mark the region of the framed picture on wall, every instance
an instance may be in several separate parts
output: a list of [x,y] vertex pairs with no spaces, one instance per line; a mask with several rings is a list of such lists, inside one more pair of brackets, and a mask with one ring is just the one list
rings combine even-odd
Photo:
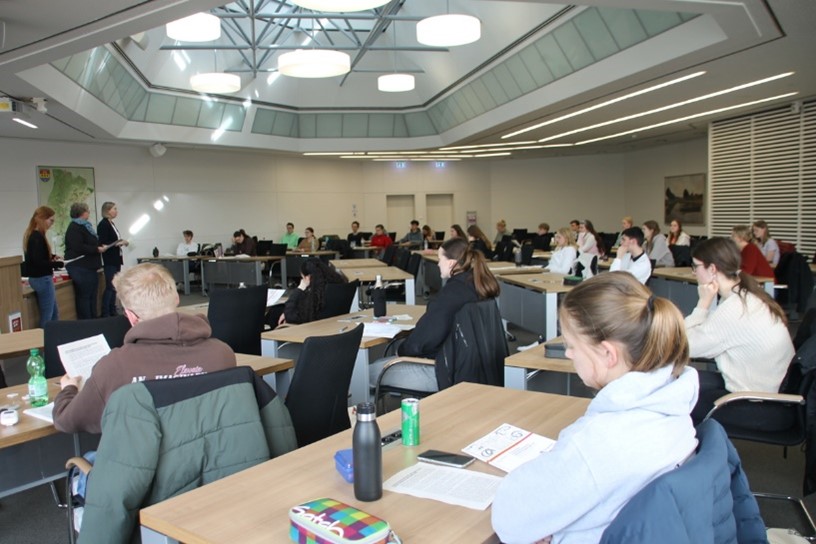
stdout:
[[61,255],[64,254],[64,234],[71,220],[70,215],[71,205],[76,202],[83,202],[87,204],[90,210],[89,220],[93,225],[97,224],[96,210],[94,169],[90,167],[75,167],[37,166],[37,192],[39,205],[51,207],[55,212],[55,223],[48,233],[52,238],[52,250]]
[[706,177],[704,173],[675,176],[668,176],[664,178],[665,189],[664,224],[668,224],[673,220],[678,220],[684,225],[705,225],[705,199]]

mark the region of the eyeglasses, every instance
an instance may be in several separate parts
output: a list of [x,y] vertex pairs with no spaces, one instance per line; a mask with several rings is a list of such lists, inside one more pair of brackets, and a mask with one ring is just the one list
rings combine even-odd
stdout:
[[695,272],[697,267],[706,266],[702,263],[693,263],[692,262],[691,267],[692,272]]

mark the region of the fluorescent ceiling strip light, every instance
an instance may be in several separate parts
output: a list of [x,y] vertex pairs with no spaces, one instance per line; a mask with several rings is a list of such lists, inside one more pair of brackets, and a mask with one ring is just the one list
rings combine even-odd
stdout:
[[305,156],[334,156],[347,155],[351,154],[351,152],[306,152],[302,154]]
[[38,126],[26,120],[22,119],[18,117],[14,117],[11,119],[19,124],[20,124],[32,129],[38,129]]
[[408,152],[404,151],[402,152],[392,151],[387,152],[367,152],[368,155],[422,155],[429,154],[429,152],[421,151],[414,151]]
[[538,143],[534,140],[529,141],[514,142],[500,143],[483,144],[475,145],[465,145],[461,146],[445,147],[439,148],[440,151],[446,151],[462,149],[471,149],[482,148],[497,147],[515,145],[524,145]]
[[499,153],[494,153],[478,155],[473,155],[474,158],[497,157],[498,156],[508,156],[513,154],[509,152],[501,152]]
[[673,109],[730,93],[734,92],[793,75],[794,72],[789,72],[739,85],[731,88],[718,91],[683,101],[646,111],[588,126],[540,139],[539,143],[545,142],[614,124]]
[[588,140],[577,142],[573,145],[582,145],[595,142],[614,138],[644,131],[705,116],[712,115],[732,110],[755,105],[796,95],[799,93],[797,91],[784,94],[721,108],[679,118],[639,128]]
[[605,107],[619,102],[645,94],[694,78],[698,77],[706,73],[705,71],[701,71],[643,89],[579,110],[561,116],[502,136],[502,140],[508,138],[521,134],[567,119]]

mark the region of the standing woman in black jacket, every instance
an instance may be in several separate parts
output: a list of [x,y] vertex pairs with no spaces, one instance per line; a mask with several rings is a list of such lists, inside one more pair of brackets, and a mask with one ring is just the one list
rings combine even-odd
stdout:
[[[455,315],[466,304],[494,298],[499,295],[498,281],[489,269],[481,251],[472,249],[465,238],[452,238],[443,243],[438,251],[440,276],[447,281],[435,300],[429,303],[425,312],[410,335],[398,348],[398,354],[402,356],[411,356],[435,359],[439,351],[453,328]],[[388,373],[384,384],[402,387],[409,389],[433,392],[438,390],[434,366],[413,365],[409,367],[398,367]],[[375,384],[382,369],[389,360],[384,358],[377,361],[370,365],[370,383]]]
[[58,310],[53,279],[53,270],[62,267],[63,263],[53,255],[46,234],[47,230],[54,224],[55,212],[51,207],[41,206],[36,209],[24,234],[23,241],[26,271],[29,280],[29,284],[36,294],[40,316],[39,326],[43,328],[46,322],[59,319]]
[[99,243],[106,246],[110,246],[102,255],[103,267],[105,282],[105,288],[102,300],[101,317],[116,316],[116,291],[112,283],[113,277],[120,271],[123,264],[123,256],[121,246],[128,246],[128,241],[122,239],[118,230],[113,221],[118,215],[118,210],[115,202],[105,202],[102,206],[101,211],[103,218],[98,224],[97,229]]
[[82,202],[71,204],[70,212],[71,222],[65,232],[65,261],[76,260],[67,264],[66,267],[74,285],[77,319],[90,319],[96,317],[98,281],[98,272],[102,265],[100,254],[105,249],[100,243],[92,224],[88,220],[90,213],[88,205]]

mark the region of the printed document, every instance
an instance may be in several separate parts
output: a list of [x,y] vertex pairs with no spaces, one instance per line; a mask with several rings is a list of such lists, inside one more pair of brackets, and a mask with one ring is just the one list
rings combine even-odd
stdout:
[[502,424],[492,432],[462,449],[463,452],[500,469],[508,472],[550,450],[554,447],[556,441],[545,437],[519,428],[509,424]]
[[432,465],[420,462],[399,472],[384,482],[383,489],[422,498],[435,500],[476,510],[484,510],[491,504],[501,480],[500,477],[471,470]]
[[53,424],[53,416],[54,402],[51,402],[43,406],[34,408],[34,407],[26,409],[22,412],[31,416],[45,421]]
[[278,303],[278,302],[287,291],[284,289],[268,289],[267,296],[267,301],[266,306],[270,307]]
[[111,350],[103,334],[100,334],[95,336],[60,345],[58,347],[59,354],[67,374],[71,377],[81,376],[79,387],[81,389],[90,376],[93,367],[99,359],[110,352]]

